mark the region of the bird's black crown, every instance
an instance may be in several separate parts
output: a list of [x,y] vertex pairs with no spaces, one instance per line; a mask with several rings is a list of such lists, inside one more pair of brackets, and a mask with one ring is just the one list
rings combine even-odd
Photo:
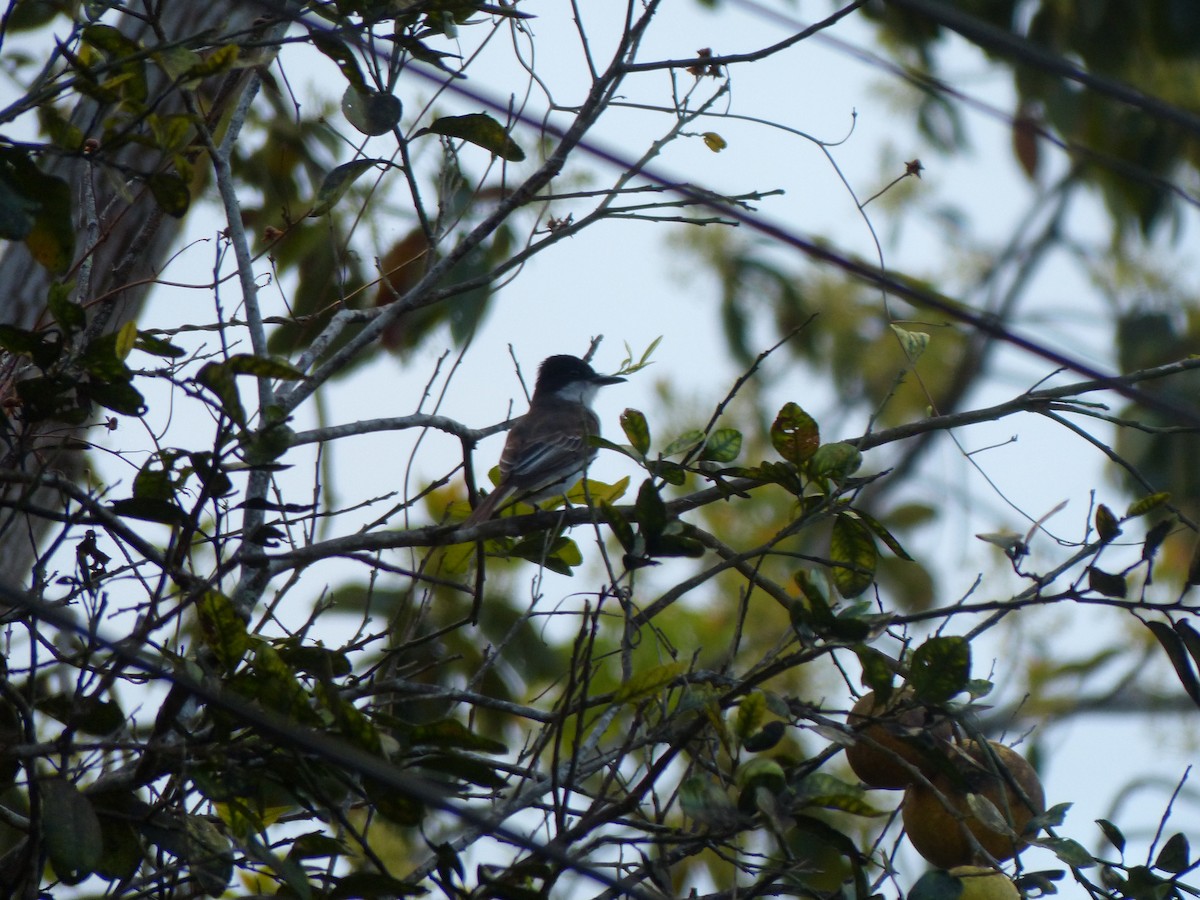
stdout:
[[535,393],[554,393],[575,382],[592,382],[598,385],[615,384],[626,379],[614,376],[598,375],[586,361],[571,355],[555,355],[547,358],[541,363],[535,388]]

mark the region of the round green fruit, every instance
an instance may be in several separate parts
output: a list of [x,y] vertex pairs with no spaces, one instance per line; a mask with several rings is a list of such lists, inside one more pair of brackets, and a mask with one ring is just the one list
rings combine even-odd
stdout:
[[1011,879],[994,869],[974,866],[959,866],[950,870],[949,874],[959,879],[963,886],[963,890],[958,900],[1021,900],[1021,894]]

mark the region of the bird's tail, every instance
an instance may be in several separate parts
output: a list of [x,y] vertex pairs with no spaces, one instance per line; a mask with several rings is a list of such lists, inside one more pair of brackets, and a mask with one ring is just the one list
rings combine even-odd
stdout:
[[471,527],[482,523],[492,518],[502,500],[507,499],[511,492],[507,490],[495,489],[482,500],[472,511],[469,516],[465,519],[460,527]]

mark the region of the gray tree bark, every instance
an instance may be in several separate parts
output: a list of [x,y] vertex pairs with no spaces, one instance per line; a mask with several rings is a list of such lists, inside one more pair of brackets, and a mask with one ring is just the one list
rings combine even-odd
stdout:
[[[69,278],[87,272],[86,284],[77,284],[73,298],[87,310],[90,329],[114,330],[135,317],[181,229],[182,221],[163,213],[144,184],[120,172],[150,173],[160,165],[160,151],[130,142],[109,157],[102,148],[92,156],[49,156],[41,164],[43,170],[66,180],[71,185],[76,233],[76,264]],[[63,506],[55,491],[30,487],[29,477],[41,472],[79,473],[84,461],[80,451],[56,449],[65,437],[62,423],[22,424],[13,388],[23,376],[24,362],[16,358],[0,358],[0,399],[11,418],[0,435],[7,446],[0,446],[0,470],[10,474],[0,485],[0,560],[11,578],[36,585],[42,576],[34,567],[51,521],[27,512],[29,508],[55,509]],[[120,31],[147,47],[207,34],[206,45],[221,46],[249,28],[263,13],[262,5],[234,0],[151,3],[141,3],[143,16],[122,15]],[[6,287],[0,306],[0,321],[28,330],[45,323],[47,292],[55,278],[34,260],[24,244],[12,242],[0,256],[0,284]],[[185,111],[182,97],[159,66],[147,62],[148,98],[166,97],[154,107],[159,115]],[[106,110],[95,101],[82,97],[70,117],[86,136],[102,141]]]

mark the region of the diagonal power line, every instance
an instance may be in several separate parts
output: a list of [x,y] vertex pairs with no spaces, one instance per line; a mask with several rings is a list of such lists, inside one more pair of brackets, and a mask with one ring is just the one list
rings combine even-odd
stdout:
[[[639,166],[630,155],[585,137],[576,141],[580,151],[623,172],[636,171],[640,178],[692,203],[733,220],[765,236],[921,308],[929,309],[1054,365],[1100,383],[1121,396],[1170,417],[1175,423],[1200,427],[1200,408],[1144,391],[1135,384],[1021,334],[991,316],[977,312],[949,298],[899,280],[883,270],[821,244],[782,223],[725,202],[718,194],[698,187],[650,165]],[[1087,87],[1200,132],[1200,117],[1116,80],[1093,75],[1021,39],[947,8],[946,4],[932,0],[896,0],[968,36],[1018,50],[1023,61],[1077,81]],[[504,119],[562,140],[568,131],[552,122],[547,111],[536,115],[516,109],[510,101],[413,58],[406,70],[450,93],[478,104]],[[278,14],[287,14],[306,29],[352,41],[352,36],[304,13],[285,13],[276,1],[256,0]],[[356,48],[387,63],[385,51],[358,41]],[[680,61],[680,65],[713,63],[721,58]],[[812,35],[820,33],[825,22],[804,29]],[[837,21],[844,13],[839,10],[824,22]]]
[[[719,195],[698,187],[651,165],[639,166],[630,155],[586,137],[577,141],[580,151],[623,172],[636,171],[640,178],[692,203],[729,218],[761,234],[921,308],[929,309],[1061,368],[1100,383],[1121,396],[1170,417],[1177,424],[1200,426],[1200,408],[1150,393],[1116,375],[1022,335],[989,315],[978,313],[949,298],[899,280],[883,270],[821,244],[782,223],[725,202]],[[552,122],[548,113],[533,114],[515,109],[509,100],[413,59],[407,70],[445,90],[486,108],[504,120],[514,121],[539,133],[562,139],[568,131]],[[1200,118],[1115,81],[1088,76],[1085,85],[1196,128],[1200,132]],[[1060,60],[1052,65],[1044,51],[1027,55],[1026,61],[1065,74],[1064,66],[1070,68],[1078,81],[1086,74]],[[332,33],[328,25],[301,14],[295,20],[312,31]],[[902,0],[922,7],[928,3],[944,13],[944,4],[920,0]],[[359,43],[359,50],[383,58],[383,52]],[[965,28],[957,16],[953,21]],[[809,28],[816,34],[818,25]]]
[[1156,96],[1144,92],[1121,80],[1093,73],[1023,37],[993,25],[957,8],[955,4],[941,0],[888,0],[894,5],[905,8],[959,34],[970,42],[1019,62],[1071,81],[1125,105],[1142,110],[1157,119],[1179,126],[1200,137],[1200,115]]
[[[916,306],[939,312],[945,316],[1056,366],[1106,385],[1111,390],[1135,402],[1169,416],[1178,424],[1200,426],[1200,408],[1181,404],[1147,392],[1109,372],[1020,334],[992,317],[977,312],[946,297],[901,281],[874,266],[830,249],[778,222],[726,203],[716,194],[681,180],[653,166],[644,166],[636,171],[641,178],[697,205],[732,219],[819,262],[828,264]],[[566,130],[552,123],[547,115],[534,115],[513,109],[510,103],[457,79],[449,79],[435,68],[413,61],[408,70],[442,88],[487,108],[498,115],[557,138],[564,138]],[[623,172],[636,169],[636,162],[621,152],[584,137],[577,145],[583,152]],[[306,22],[315,29],[323,26]]]

